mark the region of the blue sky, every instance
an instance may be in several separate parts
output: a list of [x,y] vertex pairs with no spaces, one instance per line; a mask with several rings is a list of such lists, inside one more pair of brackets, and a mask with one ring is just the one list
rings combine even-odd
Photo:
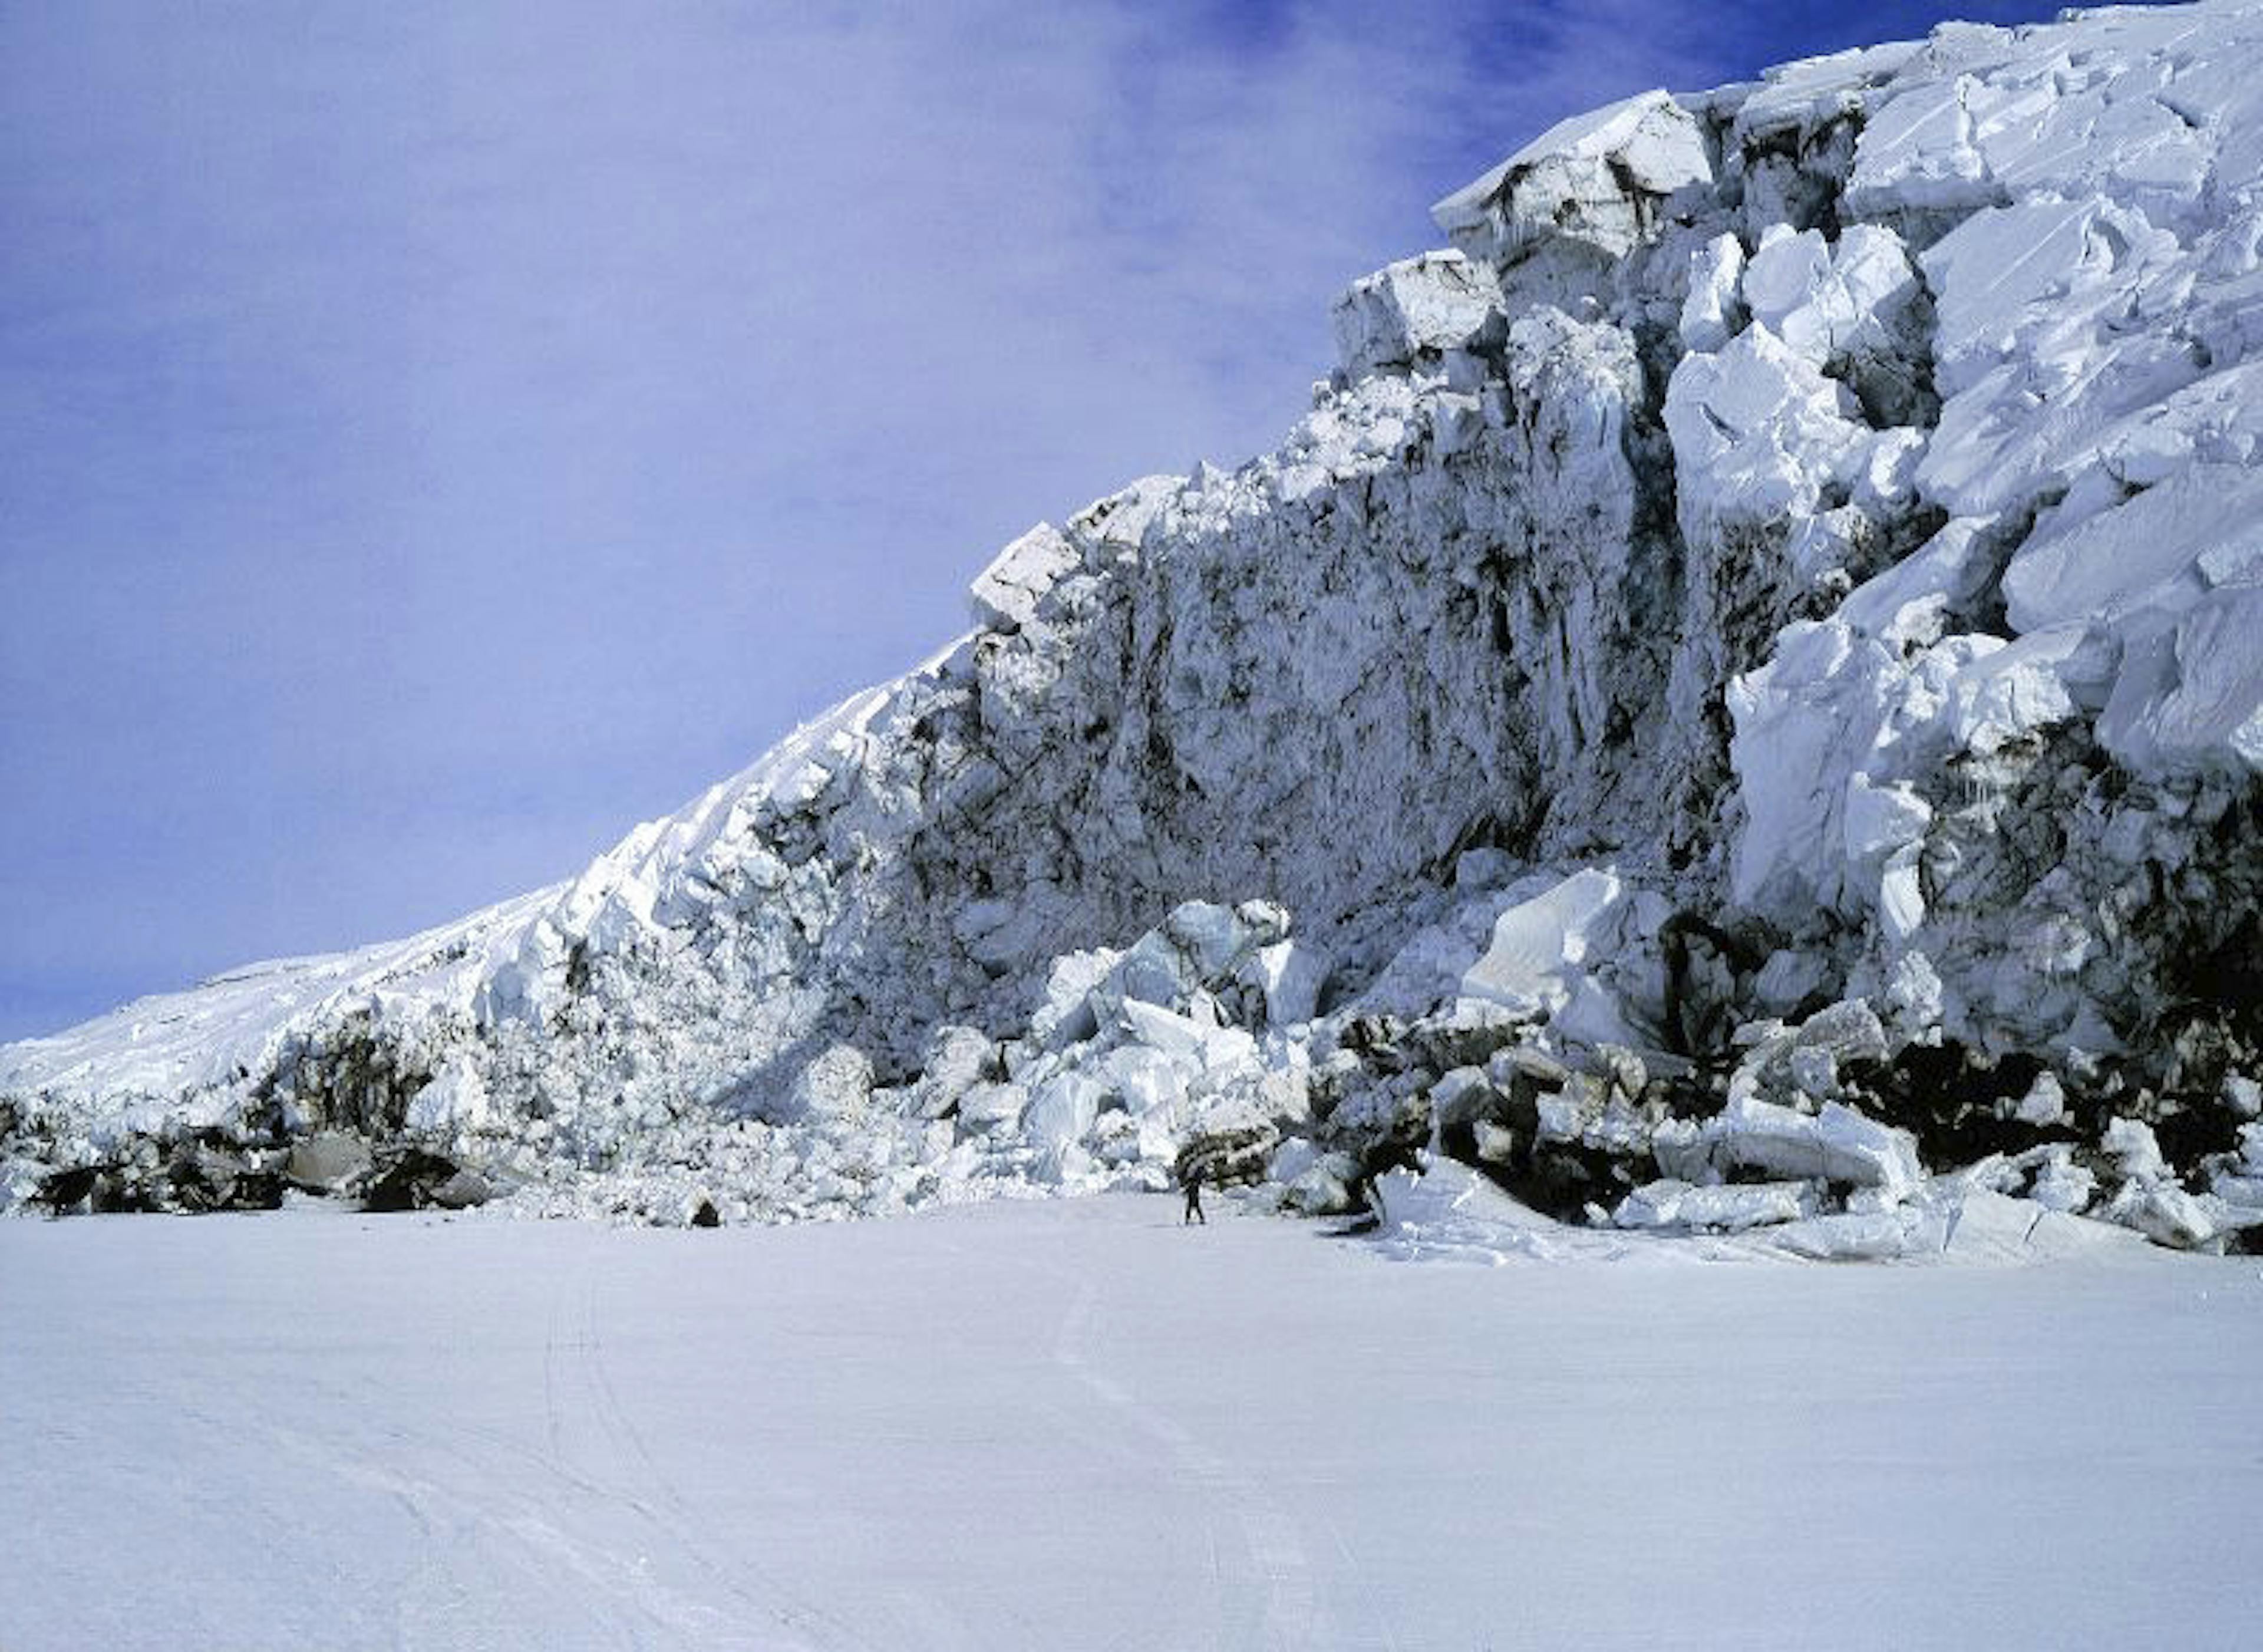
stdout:
[[[1144,473],[1238,460],[1270,445],[1330,364],[1327,303],[1350,278],[1437,242],[1424,208],[1560,116],[1651,86],[1702,87],[1784,58],[1925,32],[1947,4],[1356,4],[763,5],[117,4],[0,7],[0,1039],[34,1034],[248,960],[391,937],[570,873],[639,820],[669,810],[849,690],[899,671],[961,627],[963,586],[1000,542]],[[1992,3],[1957,13],[2006,23],[2050,16],[2051,5]]]

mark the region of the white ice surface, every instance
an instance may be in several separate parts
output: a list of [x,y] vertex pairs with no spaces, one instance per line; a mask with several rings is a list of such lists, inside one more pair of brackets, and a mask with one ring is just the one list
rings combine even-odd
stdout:
[[1175,1199],[1124,1198],[959,1208],[891,1222],[710,1232],[336,1215],[0,1223],[0,1644],[15,1652],[93,1648],[1424,1648],[2237,1646],[2252,1638],[2252,1530],[2263,1500],[2263,1428],[2251,1376],[2263,1353],[2263,1276],[2255,1265],[2111,1245],[2033,1267],[1818,1267],[1594,1236],[1547,1261],[1409,1266],[1305,1224],[1239,1219],[1215,1197],[1211,1227],[1182,1230]]

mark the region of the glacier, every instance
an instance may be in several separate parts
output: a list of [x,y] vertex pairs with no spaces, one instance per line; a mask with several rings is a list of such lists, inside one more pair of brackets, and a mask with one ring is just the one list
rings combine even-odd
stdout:
[[1393,1169],[1463,1163],[1546,1214],[1612,1230],[1758,1235],[1797,1255],[1891,1257],[1948,1247],[1970,1212],[2100,1217],[2181,1248],[2245,1249],[2263,1229],[2263,4],[2208,0],[2006,29],[1960,25],[1690,96],[1653,91],[1555,127],[1433,209],[1449,243],[1354,282],[1333,314],[1339,361],[1277,449],[1238,467],[1147,479],[1009,544],[972,582],[966,633],[905,676],[850,699],[672,816],[641,826],[577,877],[396,944],[257,966],[0,1051],[0,1207],[122,1209],[276,1202],[289,1186],[672,1222],[841,1218],[991,1197],[1160,1187],[1195,1163],[1271,1208],[1346,1211]]

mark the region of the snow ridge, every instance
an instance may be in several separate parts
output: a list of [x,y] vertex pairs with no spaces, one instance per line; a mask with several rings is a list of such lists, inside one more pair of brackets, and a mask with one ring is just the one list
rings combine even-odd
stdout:
[[528,1206],[732,1219],[848,1214],[987,1194],[1161,1184],[1189,1162],[1304,1210],[1349,1207],[1389,1163],[1457,1156],[1544,1210],[1628,1228],[1771,1231],[1804,1254],[1902,1254],[1954,1230],[1963,1200],[2014,1193],[2057,1212],[2094,1208],[2167,1243],[2226,1247],[2263,1221],[2263,877],[2252,848],[2263,803],[2262,541],[2263,4],[2219,0],[2004,30],[1963,25],[1692,97],[1653,91],[1559,126],[1435,209],[1453,243],[1357,281],[1336,307],[1340,365],[1278,449],[1233,471],[1147,480],[1007,547],[972,586],[971,633],[904,677],[851,699],[674,816],[640,828],[578,878],[396,945],[257,967],[0,1053],[0,1203],[172,1203],[192,1138],[201,1176],[257,1189],[293,1142],[337,1132],[476,1167]]

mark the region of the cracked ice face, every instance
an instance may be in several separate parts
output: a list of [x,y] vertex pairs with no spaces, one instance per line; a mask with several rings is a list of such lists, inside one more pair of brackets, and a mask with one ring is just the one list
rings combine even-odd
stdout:
[[[1233,471],[1150,479],[1005,547],[970,591],[974,631],[900,679],[853,698],[676,815],[640,829],[574,881],[393,946],[263,968],[6,1054],[0,1091],[63,1158],[184,1121],[252,1132],[355,1121],[522,1169],[605,1163],[656,1210],[715,1183],[718,1208],[799,1215],[1167,1175],[1192,1132],[1218,1163],[1254,1163],[1342,1105],[1343,1141],[1397,1151],[1450,1069],[1471,1149],[1572,1207],[1645,1153],[1676,1184],[1622,1207],[1646,1225],[1877,1218],[1808,1192],[1703,1198],[1695,1178],[1746,1169],[1891,1203],[1915,1185],[1891,1109],[1932,1143],[1977,1140],[1970,1118],[1944,1126],[1875,1053],[1779,1049],[1769,1021],[1857,1004],[1896,1047],[2062,1064],[2065,1102],[2004,1127],[2100,1131],[2110,1058],[2140,1090],[2234,1094],[2263,886],[2246,844],[2263,743],[2255,480],[2263,394],[2263,6],[2106,12],[2018,33],[1958,27],[1691,98],[1650,92],[1555,128],[1435,209],[1455,243],[1356,282],[1335,309],[1340,367],[1277,450]],[[2236,1203],[2183,1207],[2157,1188],[2118,1206],[2149,1232],[2232,1232]],[[2086,1174],[2143,1180],[2055,1138],[2019,1174],[2063,1200]],[[1703,1056],[1744,1074],[1738,1123],[1678,1063]],[[1361,1168],[1316,1148],[1295,1171],[1323,1192]],[[2163,1032],[2171,1007],[2199,1003],[2212,1032]],[[1558,1068],[1491,1070],[1505,1040]]]

